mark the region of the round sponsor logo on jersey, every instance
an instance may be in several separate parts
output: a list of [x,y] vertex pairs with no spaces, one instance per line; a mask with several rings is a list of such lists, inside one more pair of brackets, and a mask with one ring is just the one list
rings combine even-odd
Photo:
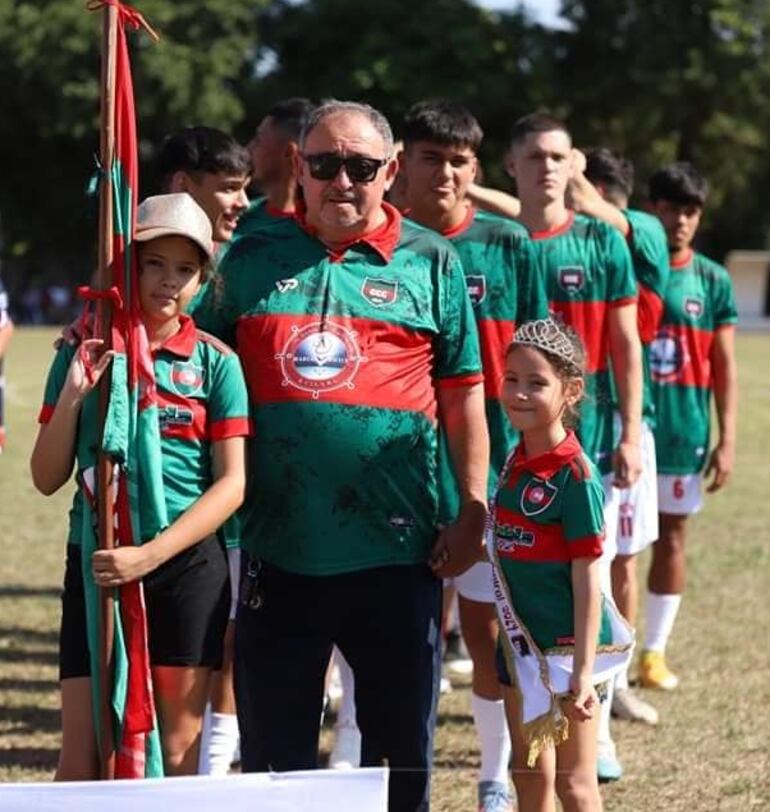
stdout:
[[545,480],[535,479],[528,483],[522,492],[520,505],[522,513],[527,517],[542,513],[550,506],[558,492],[557,488],[549,482]]
[[282,351],[275,356],[281,363],[284,386],[290,386],[312,394],[315,399],[323,393],[346,387],[353,390],[355,377],[361,364],[367,360],[359,351],[355,332],[331,322],[315,322],[301,328],[296,326],[291,327],[291,334]]
[[671,333],[664,333],[658,335],[650,345],[650,366],[653,379],[657,381],[669,381],[676,378],[686,361],[686,355],[684,347],[679,337]]
[[171,389],[181,396],[188,397],[198,394],[202,389],[204,378],[203,368],[188,361],[173,361],[170,374],[170,383]]

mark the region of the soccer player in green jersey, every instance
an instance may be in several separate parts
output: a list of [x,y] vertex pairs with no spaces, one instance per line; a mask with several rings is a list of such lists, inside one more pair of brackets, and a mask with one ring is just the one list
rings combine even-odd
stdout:
[[[318,740],[325,671],[333,645],[339,647],[355,672],[357,721],[362,733],[361,764],[390,764],[389,808],[405,812],[427,808],[440,660],[441,577],[457,575],[478,559],[485,516],[489,449],[478,338],[459,258],[448,241],[406,220],[382,199],[397,170],[391,129],[381,113],[361,103],[331,101],[314,110],[301,136],[297,167],[305,205],[295,218],[283,218],[269,229],[236,239],[219,267],[225,285],[209,325],[234,342],[245,365],[255,423],[243,542],[248,557],[236,622],[236,689],[244,771],[302,769],[318,766]],[[445,433],[462,492],[457,520],[438,532],[437,449],[439,427]],[[387,674],[383,673],[383,651],[389,653]]]
[[[491,443],[490,490],[494,485],[508,451],[515,442],[515,434],[500,402],[503,354],[513,335],[515,324],[547,314],[545,291],[531,257],[531,248],[526,230],[519,224],[475,209],[466,196],[477,170],[477,152],[483,137],[481,126],[468,110],[456,102],[439,99],[417,103],[408,112],[403,123],[404,151],[400,160],[405,182],[407,214],[410,218],[448,238],[459,252],[478,328],[484,362],[486,411]],[[510,744],[495,663],[497,632],[490,563],[482,561],[455,579],[462,633],[473,662],[473,689],[471,705],[480,743],[481,754],[478,793],[480,812],[495,812],[511,809],[507,778]],[[441,467],[445,520],[453,520],[456,510],[456,484],[447,465]]]
[[91,682],[83,579],[91,576],[98,587],[114,587],[142,578],[147,611],[149,653],[166,774],[196,774],[199,738],[212,669],[220,665],[229,603],[227,560],[215,531],[242,502],[245,484],[244,439],[250,432],[247,392],[237,356],[219,341],[200,332],[184,311],[211,265],[212,236],[209,218],[187,193],[150,197],[138,207],[135,238],[139,269],[138,296],[152,359],[158,410],[164,496],[170,525],[136,545],[94,552],[90,568],[81,558],[86,472],[96,464],[97,384],[112,355],[100,352],[100,339],[87,339],[77,349],[63,343],[49,373],[31,465],[34,484],[44,494],[56,493],[69,479],[75,466],[81,486],[71,509],[60,639],[60,669],[62,708],[62,746],[57,773],[58,780],[85,780],[98,778],[98,754],[91,708]]
[[[726,269],[692,249],[708,192],[706,180],[690,163],[677,163],[657,171],[649,181],[650,210],[659,217],[668,238],[671,272],[664,299],[664,313],[660,330],[650,349],[657,420],[656,439],[658,466],[660,537],[654,545],[648,580],[645,639],[640,662],[640,681],[644,686],[670,690],[679,683],[665,662],[665,648],[675,621],[685,584],[685,542],[688,516],[700,510],[702,479],[710,479],[706,492],[717,492],[728,481],[734,466],[737,405],[737,374],[734,350],[734,337],[737,315],[732,284]],[[712,393],[717,411],[718,442],[710,454],[710,405]]]
[[[568,207],[566,193],[576,157],[566,124],[546,114],[532,114],[517,121],[513,128],[507,166],[515,177],[521,206],[520,220],[527,228],[534,243],[551,309],[576,331],[586,348],[587,360],[586,393],[577,434],[583,446],[604,477],[606,535],[602,569],[608,592],[618,522],[619,490],[635,483],[641,471],[640,447],[642,379],[641,345],[637,328],[637,288],[631,256],[623,236],[607,223],[575,212]],[[600,728],[601,748],[599,762],[602,777],[611,780],[619,778],[622,771],[609,734],[609,713],[605,710]],[[620,419],[619,443],[614,436],[614,390]]]
[[[620,611],[632,626],[636,624],[638,597],[636,562],[637,554],[658,538],[657,475],[654,436],[655,415],[652,401],[649,347],[658,331],[663,310],[663,296],[669,273],[668,251],[665,233],[658,219],[647,213],[627,208],[633,187],[633,164],[604,147],[586,152],[584,172],[574,171],[567,191],[574,210],[600,218],[618,229],[625,237],[629,248],[639,289],[638,324],[643,350],[644,370],[643,415],[641,436],[642,474],[633,486],[621,491],[617,535],[617,554],[612,563],[613,595]],[[616,677],[612,705],[613,715],[625,719],[655,724],[659,721],[657,711],[629,688],[627,669]]]

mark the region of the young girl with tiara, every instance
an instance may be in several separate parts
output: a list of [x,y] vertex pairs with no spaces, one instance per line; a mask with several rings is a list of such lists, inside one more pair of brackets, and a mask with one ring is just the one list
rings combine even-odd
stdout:
[[494,566],[495,597],[500,623],[499,671],[513,746],[512,768],[520,812],[554,810],[557,794],[565,811],[602,809],[597,779],[598,690],[631,656],[633,633],[599,585],[599,561],[604,533],[602,479],[568,426],[584,393],[584,350],[575,332],[551,318],[521,324],[506,352],[502,401],[512,425],[521,433],[521,441],[507,458],[490,511],[486,541],[487,552]]
[[249,432],[248,397],[238,357],[219,341],[197,330],[185,309],[207,275],[212,260],[212,232],[208,217],[187,193],[150,197],[138,207],[134,240],[138,250],[138,296],[140,331],[145,335],[151,356],[162,482],[155,493],[144,492],[143,500],[162,500],[164,525],[129,545],[87,553],[94,541],[88,523],[88,476],[96,462],[98,393],[94,389],[112,358],[99,339],[85,339],[77,349],[63,343],[52,364],[46,386],[38,436],[30,461],[34,484],[44,494],[53,494],[69,480],[74,466],[79,486],[70,515],[60,635],[60,672],[62,707],[62,743],[56,780],[85,780],[99,777],[99,763],[91,697],[92,656],[86,623],[96,586],[109,589],[142,579],[147,615],[149,657],[165,774],[193,774],[197,771],[200,728],[212,670],[219,666],[230,601],[227,558],[215,532],[242,502],[245,479],[245,437]]

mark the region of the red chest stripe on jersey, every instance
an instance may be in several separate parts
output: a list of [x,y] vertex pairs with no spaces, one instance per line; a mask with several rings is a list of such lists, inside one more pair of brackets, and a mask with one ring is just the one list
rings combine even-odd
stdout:
[[[175,409],[179,416],[178,420],[163,421],[161,428],[162,437],[199,441],[208,440],[207,411],[205,405],[202,401],[192,398],[186,398],[164,389],[158,389],[158,408],[173,413]],[[186,414],[191,414],[192,419],[188,422],[181,418]]]
[[233,437],[245,437],[253,435],[253,428],[250,420],[246,417],[235,417],[233,418],[225,418],[217,421],[213,421],[210,425],[209,437],[211,441],[216,441],[226,439]]
[[583,343],[586,351],[586,372],[591,373],[606,370],[608,366],[609,336],[607,320],[608,303],[603,301],[584,302],[574,301],[549,301],[549,309],[563,318],[565,323],[575,330]]
[[45,404],[41,407],[38,417],[38,423],[43,424],[47,424],[51,419],[56,406]]
[[[510,510],[498,504],[495,515],[495,534],[498,553],[500,557],[523,561],[540,562],[566,562],[571,560],[569,546],[565,539],[561,524],[549,524],[536,522],[517,511]],[[524,543],[514,541],[507,550],[508,535],[514,535],[516,539],[524,539]],[[504,534],[497,533],[501,526],[511,531]],[[528,543],[528,534],[532,536],[532,544]]]
[[667,324],[662,327],[651,346],[650,363],[653,380],[657,383],[667,383],[704,388],[710,387],[712,383],[712,375],[710,354],[713,343],[714,333],[709,330],[698,329],[688,325],[673,325]]
[[323,319],[316,315],[269,314],[244,317],[238,321],[237,345],[253,402],[257,404],[317,400],[331,403],[420,412],[435,422],[437,411],[435,390],[432,376],[434,357],[431,336],[390,322],[362,318],[334,317]]
[[477,322],[480,343],[485,385],[485,398],[490,399],[500,399],[502,388],[504,372],[504,354],[513,337],[515,330],[515,322],[511,321],[481,319]]

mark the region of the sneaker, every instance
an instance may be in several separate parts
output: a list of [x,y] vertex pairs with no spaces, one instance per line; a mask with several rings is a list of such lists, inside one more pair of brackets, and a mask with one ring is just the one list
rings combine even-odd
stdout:
[[612,716],[623,720],[640,722],[652,725],[657,725],[659,720],[658,712],[653,706],[643,700],[631,689],[619,689],[615,688],[611,708]]
[[639,665],[639,682],[643,687],[670,691],[675,689],[678,685],[679,681],[678,677],[670,671],[666,664],[664,654],[658,651],[644,650],[641,654]]
[[510,794],[506,783],[494,781],[481,781],[478,785],[478,799],[479,801],[478,812],[513,812],[512,798]]
[[458,675],[467,675],[473,672],[473,664],[463,640],[460,634],[456,632],[450,632],[447,636],[444,651],[443,660],[448,670],[452,673]]
[[329,767],[333,769],[348,769],[360,767],[361,751],[361,734],[356,723],[351,720],[343,720],[335,725],[335,743],[329,758]]
[[614,743],[610,742],[608,743],[600,743],[598,748],[597,769],[597,775],[599,783],[605,783],[617,781],[622,777],[623,769],[617,757]]

